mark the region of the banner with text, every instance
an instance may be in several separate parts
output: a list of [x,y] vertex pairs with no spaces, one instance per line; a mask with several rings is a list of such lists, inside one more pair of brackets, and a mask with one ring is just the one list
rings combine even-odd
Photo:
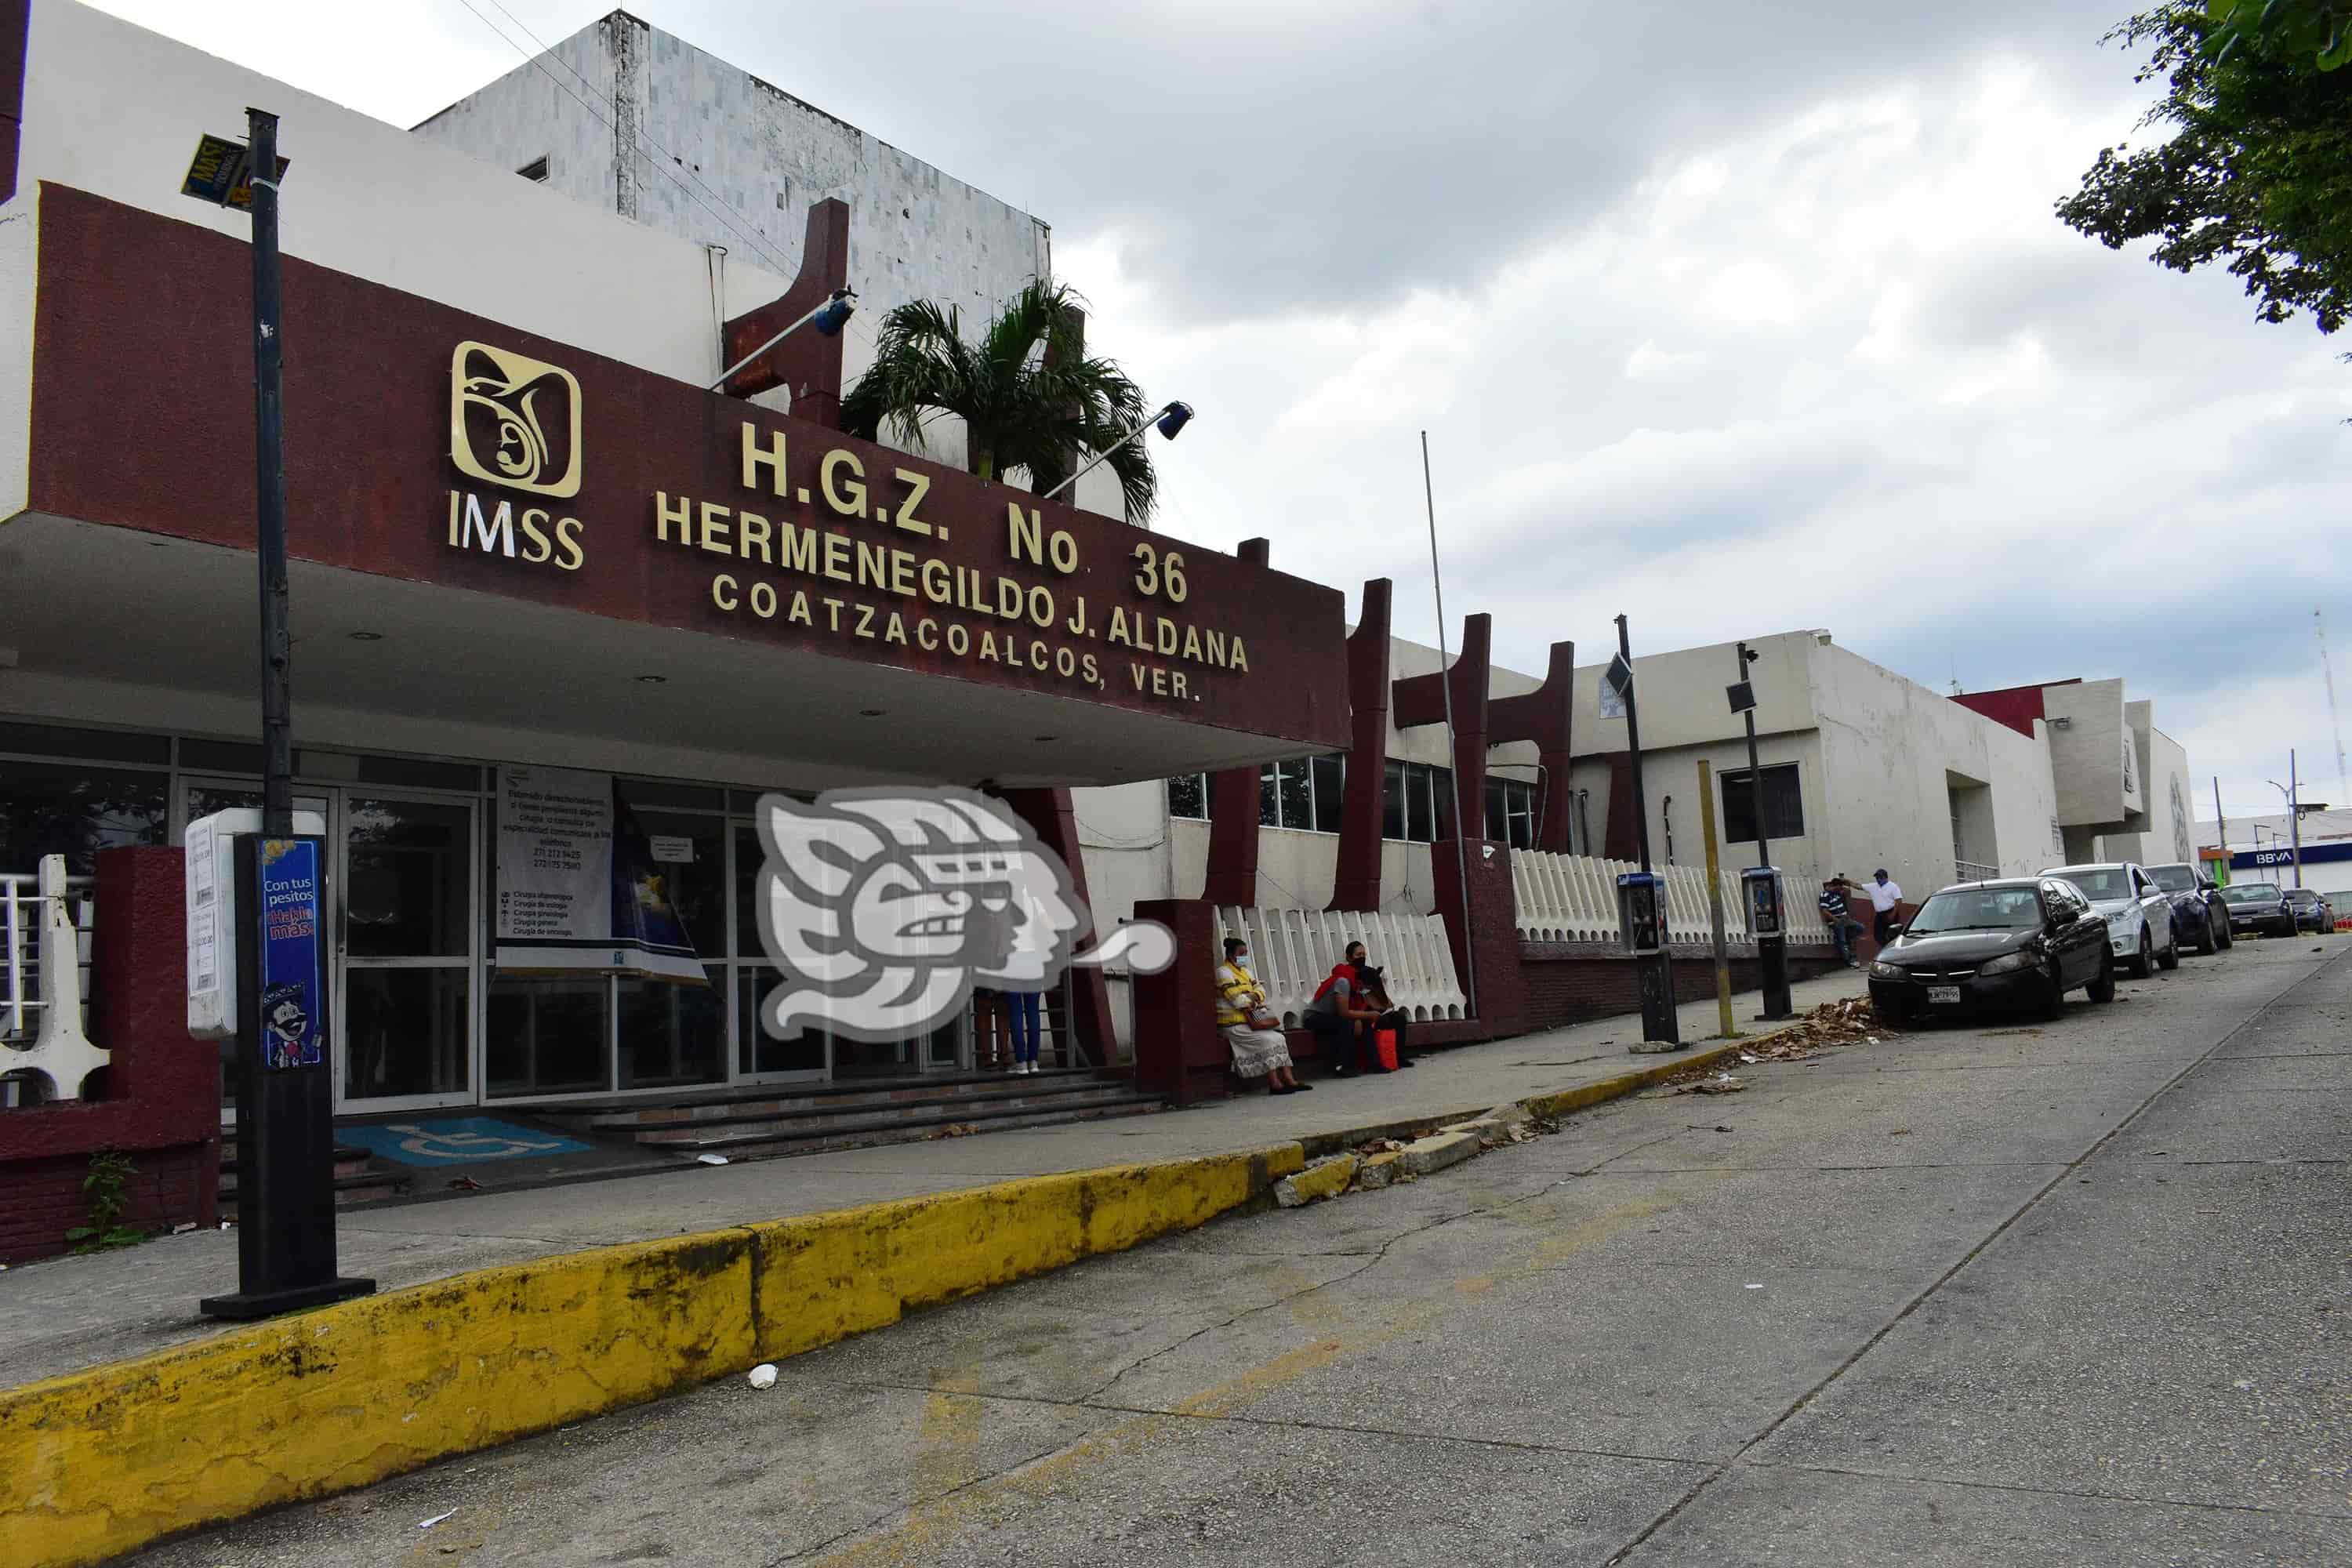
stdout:
[[669,900],[667,868],[655,864],[648,842],[617,798],[611,775],[567,769],[507,766],[499,771],[496,964],[503,973],[619,973],[700,984],[705,973]]

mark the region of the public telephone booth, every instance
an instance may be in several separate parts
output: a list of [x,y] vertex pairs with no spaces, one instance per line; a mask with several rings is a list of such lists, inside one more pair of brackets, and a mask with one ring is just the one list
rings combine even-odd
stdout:
[[1742,885],[1750,934],[1757,939],[1783,937],[1787,929],[1784,879],[1780,868],[1749,868],[1742,872]]
[[1664,879],[1654,872],[1635,871],[1620,874],[1617,880],[1621,948],[1631,956],[1654,955],[1664,949]]

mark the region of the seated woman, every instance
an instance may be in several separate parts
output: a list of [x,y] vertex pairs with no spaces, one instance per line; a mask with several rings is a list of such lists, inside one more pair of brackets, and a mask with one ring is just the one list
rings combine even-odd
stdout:
[[1289,1094],[1312,1089],[1297,1081],[1284,1035],[1279,1028],[1259,1026],[1252,1022],[1253,1015],[1266,1016],[1268,1000],[1263,987],[1247,968],[1247,943],[1241,939],[1228,937],[1223,943],[1224,961],[1217,972],[1218,997],[1217,1024],[1232,1053],[1234,1068],[1244,1079],[1267,1078],[1269,1094]]

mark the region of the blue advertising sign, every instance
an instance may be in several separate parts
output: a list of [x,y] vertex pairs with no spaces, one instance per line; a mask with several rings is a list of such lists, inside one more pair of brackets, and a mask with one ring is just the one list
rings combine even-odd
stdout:
[[315,840],[263,838],[258,845],[259,1012],[264,1063],[272,1069],[318,1066],[325,1060],[326,1032],[320,946],[321,883],[319,844]]

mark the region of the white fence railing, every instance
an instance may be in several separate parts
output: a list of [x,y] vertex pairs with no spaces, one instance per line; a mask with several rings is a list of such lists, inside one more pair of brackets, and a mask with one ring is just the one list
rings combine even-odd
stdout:
[[[1618,940],[1617,878],[1639,868],[1633,862],[1528,851],[1513,851],[1511,859],[1517,928],[1522,940],[1542,942],[1614,942]],[[1675,946],[1709,945],[1712,927],[1706,877],[1703,867],[1669,866],[1664,868],[1669,942]],[[1786,886],[1790,942],[1828,943],[1829,938],[1812,895],[1801,882]],[[1739,879],[1726,868],[1719,873],[1727,941],[1746,944],[1750,939]]]
[[1957,860],[1956,865],[1956,881],[1980,881],[2000,879],[2001,874],[1999,866]]
[[1414,1020],[1461,1019],[1467,1006],[1440,916],[1220,906],[1215,910],[1219,958],[1225,937],[1237,936],[1250,943],[1250,968],[1266,990],[1271,1008],[1295,1027],[1323,979],[1341,962],[1349,942],[1363,942],[1370,963],[1381,968],[1391,1000]]
[[44,857],[37,875],[0,874],[0,1103],[11,1107],[38,1100],[77,1100],[87,1075],[108,1063],[109,1055],[88,1039],[87,995],[95,903],[90,879],[66,876],[62,856]]

